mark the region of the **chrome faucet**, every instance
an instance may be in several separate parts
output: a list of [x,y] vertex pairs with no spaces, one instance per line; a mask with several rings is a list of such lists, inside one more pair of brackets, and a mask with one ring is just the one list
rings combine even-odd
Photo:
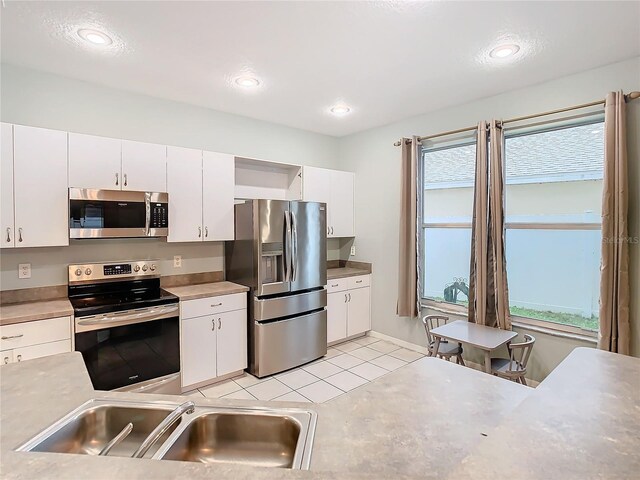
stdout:
[[147,452],[160,438],[165,432],[185,414],[190,414],[194,412],[195,408],[195,404],[191,401],[187,401],[174,409],[145,439],[134,453],[131,458],[142,458]]

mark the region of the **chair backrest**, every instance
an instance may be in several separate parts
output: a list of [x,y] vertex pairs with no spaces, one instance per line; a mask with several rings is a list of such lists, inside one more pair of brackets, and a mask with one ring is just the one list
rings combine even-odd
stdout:
[[535,342],[535,338],[531,335],[525,333],[524,337],[524,341],[520,343],[512,343],[508,344],[508,348],[510,355],[510,359],[509,370],[513,371],[516,370],[514,363],[515,361],[521,366],[522,370],[526,370],[528,360]]
[[449,320],[449,317],[441,315],[426,315],[422,320],[427,338],[428,346],[432,345],[435,341],[435,339],[431,332],[433,329],[446,324]]

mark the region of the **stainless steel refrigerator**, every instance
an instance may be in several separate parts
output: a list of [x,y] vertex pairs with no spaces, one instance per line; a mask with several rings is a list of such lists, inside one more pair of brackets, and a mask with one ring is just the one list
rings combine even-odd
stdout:
[[273,200],[251,200],[235,206],[235,241],[225,242],[225,267],[227,280],[248,286],[250,290],[248,312],[249,371],[257,377],[262,377],[283,371],[314,360],[326,354],[327,349],[326,236],[326,207],[325,203]]

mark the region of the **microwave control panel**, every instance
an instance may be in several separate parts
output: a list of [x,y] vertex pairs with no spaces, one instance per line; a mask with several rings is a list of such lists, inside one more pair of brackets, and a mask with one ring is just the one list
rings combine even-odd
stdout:
[[151,202],[151,211],[150,228],[168,228],[168,203],[163,203]]

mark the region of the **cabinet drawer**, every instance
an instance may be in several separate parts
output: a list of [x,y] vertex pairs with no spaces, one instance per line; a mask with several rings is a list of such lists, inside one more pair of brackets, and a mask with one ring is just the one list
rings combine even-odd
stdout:
[[350,289],[359,288],[367,286],[370,286],[370,275],[359,275],[361,276],[348,277],[348,288]]
[[69,316],[56,318],[3,326],[0,327],[1,340],[0,341],[0,350],[10,349],[69,339],[71,338],[71,321]]
[[63,353],[71,352],[71,339],[63,340],[30,346],[13,349],[13,362],[19,362],[42,357]]
[[348,283],[349,278],[341,278],[337,279],[327,280],[327,292],[332,293],[346,290],[349,288]]
[[238,294],[210,297],[181,302],[181,318],[186,319],[230,311],[238,310],[247,308],[247,293],[238,293]]

